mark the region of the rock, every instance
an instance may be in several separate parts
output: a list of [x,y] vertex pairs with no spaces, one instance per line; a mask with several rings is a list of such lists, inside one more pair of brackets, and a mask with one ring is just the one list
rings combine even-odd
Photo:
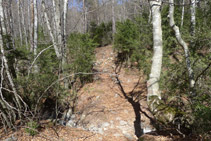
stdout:
[[116,120],[121,120],[121,118],[120,117],[116,117]]
[[99,134],[104,134],[103,129],[101,128],[99,128],[98,131]]
[[17,141],[18,139],[12,135],[12,136],[2,141]]
[[132,135],[125,133],[124,132],[124,136],[130,141],[131,141],[135,140],[133,136],[134,135]]
[[121,135],[121,134],[116,133],[114,134],[113,135],[113,136],[118,137],[122,136]]
[[127,122],[122,120],[120,120],[120,125],[122,126],[127,125]]
[[107,122],[106,122],[102,124],[102,127],[107,127],[111,125]]
[[97,95],[96,100],[100,98],[100,96],[98,96]]
[[115,97],[115,98],[119,97],[119,96],[116,92]]
[[76,127],[76,124],[73,120],[69,120],[66,124],[66,126],[72,127]]

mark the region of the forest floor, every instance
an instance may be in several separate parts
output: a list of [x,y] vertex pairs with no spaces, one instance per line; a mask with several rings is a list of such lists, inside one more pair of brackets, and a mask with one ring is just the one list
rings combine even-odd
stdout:
[[[39,134],[33,137],[24,132],[24,129],[10,133],[19,141],[43,141],[47,140],[58,141],[77,141],[81,140],[94,141],[133,141],[137,140],[139,136],[144,136],[146,141],[167,141],[174,140],[169,136],[162,136],[155,133],[154,135],[144,134],[154,130],[150,123],[150,114],[147,110],[146,97],[146,80],[142,73],[136,69],[115,64],[116,55],[113,51],[112,46],[107,46],[96,49],[96,62],[94,68],[96,74],[94,77],[94,81],[83,86],[83,87],[78,94],[79,95],[76,106],[74,115],[67,124],[68,126],[54,126],[47,124],[39,133]],[[149,118],[145,115],[149,115]]]

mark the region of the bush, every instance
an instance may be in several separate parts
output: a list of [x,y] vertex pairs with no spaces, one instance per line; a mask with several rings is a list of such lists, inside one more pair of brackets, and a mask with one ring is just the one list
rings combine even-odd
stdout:
[[100,46],[104,46],[112,43],[112,24],[111,22],[107,23],[102,23],[99,25],[95,24],[97,23],[92,22],[91,25],[90,32],[89,30],[90,34],[90,37],[93,39],[94,43],[97,43],[99,47]]
[[[31,121],[26,124],[26,126],[27,126],[25,129],[25,132],[28,133],[29,135],[34,136],[38,134],[38,131],[37,130],[39,126],[39,124],[36,122],[35,121]],[[27,128],[27,127],[29,127]]]
[[147,75],[149,72],[149,66],[146,64],[150,63],[151,50],[151,46],[152,42],[150,39],[152,38],[152,34],[150,34],[149,30],[151,30],[151,26],[147,26],[147,21],[142,18],[137,18],[135,22],[131,21],[132,20],[127,20],[123,22],[118,22],[117,25],[117,33],[115,34],[114,41],[114,50],[117,51],[118,55],[118,62],[126,62],[129,67],[132,63],[136,62],[138,64],[137,67],[143,70]]
[[[70,63],[69,68],[71,72],[72,73],[76,73],[81,72],[88,73],[92,72],[93,66],[93,64],[95,60],[95,56],[94,52],[95,48],[97,45],[90,37],[88,34],[84,34],[75,33],[71,34],[68,40],[68,46],[67,44],[69,51],[69,56],[68,60]],[[81,82],[85,82],[91,80],[91,75],[79,75],[76,77],[80,78]]]

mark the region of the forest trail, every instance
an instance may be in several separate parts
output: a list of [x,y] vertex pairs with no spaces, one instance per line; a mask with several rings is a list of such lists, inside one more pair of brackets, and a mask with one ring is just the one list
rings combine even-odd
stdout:
[[[96,60],[94,68],[96,72],[94,79],[92,83],[85,84],[78,94],[79,95],[75,109],[75,113],[68,122],[66,126],[53,126],[47,125],[39,134],[34,137],[32,137],[24,133],[23,129],[15,133],[20,141],[24,140],[41,141],[47,140],[72,141],[84,140],[91,141],[133,141],[137,140],[139,136],[143,135],[143,134],[154,130],[150,123],[150,119],[145,116],[141,111],[147,112],[146,95],[146,85],[145,80],[142,74],[137,69],[127,68],[122,67],[115,64],[116,55],[113,51],[112,46],[108,46],[104,47],[96,48]],[[160,140],[165,141],[165,137],[157,136],[150,140]]]
[[[151,128],[149,119],[140,113],[140,102],[142,106],[146,106],[146,85],[143,78],[140,74],[138,70],[129,68],[124,68],[115,64],[116,55],[113,51],[112,46],[105,46],[107,47],[96,48],[96,62],[94,68],[98,74],[94,76],[95,81],[86,85],[80,90],[78,102],[76,107],[76,111],[80,113],[79,125],[85,129],[90,131],[108,136],[112,136],[116,138],[116,140],[136,140],[137,136],[141,136],[143,132],[148,132],[148,130],[152,130]],[[147,107],[143,107],[143,109]]]

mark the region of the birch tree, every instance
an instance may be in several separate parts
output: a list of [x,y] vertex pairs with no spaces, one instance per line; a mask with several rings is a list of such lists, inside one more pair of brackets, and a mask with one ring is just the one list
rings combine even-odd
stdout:
[[19,30],[20,42],[22,46],[23,40],[22,33],[21,20],[22,22],[21,17],[21,13],[20,0],[17,0],[18,12],[18,22]]
[[[16,106],[17,109],[16,109],[18,112],[19,118],[23,117],[22,116],[21,110],[23,109],[22,103],[23,103],[26,110],[26,105],[25,103],[18,94],[18,93],[15,86],[12,76],[10,73],[8,63],[8,61],[5,55],[3,40],[3,39],[2,35],[6,35],[6,30],[3,29],[6,27],[1,27],[0,30],[0,48],[2,57],[1,57],[3,64],[2,62],[2,67],[5,67],[7,77],[9,81],[11,89],[12,89],[12,93],[14,94],[14,99]],[[4,25],[4,16],[3,11],[2,0],[0,0],[0,17],[1,25]],[[6,105],[12,109],[14,109],[14,107],[13,107],[6,102],[3,97],[2,92],[1,94],[1,98],[5,103]],[[3,82],[2,77],[4,76],[1,76],[1,79]],[[3,83],[2,81],[1,84]],[[2,87],[1,88],[2,90]]]
[[83,12],[84,16],[83,25],[84,26],[83,29],[84,29],[84,33],[88,32],[87,31],[87,11],[86,4],[85,0],[83,0]]
[[[151,72],[149,76],[149,79],[147,83],[147,88],[148,92],[147,99],[150,110],[154,112],[155,108],[154,106],[157,101],[161,99],[161,96],[159,88],[159,83],[161,71],[162,63],[163,50],[162,41],[162,37],[161,18],[161,10],[160,12],[161,4],[161,0],[156,1],[152,0],[150,0],[150,4],[152,15],[153,34],[153,52],[154,52],[152,60]],[[153,99],[154,98],[156,99]]]
[[[64,48],[66,48],[66,39],[67,33],[66,30],[67,32],[66,26],[67,22],[67,18],[68,4],[68,0],[64,0],[64,8],[63,21],[63,36]],[[64,51],[65,53],[65,50]]]
[[190,9],[191,15],[191,35],[194,36],[195,35],[195,31],[196,19],[196,0],[190,0],[191,5]]
[[42,6],[45,18],[47,26],[51,39],[52,40],[56,55],[59,60],[61,58],[61,54],[58,47],[53,34],[52,29],[50,25],[49,19],[47,13],[46,9],[45,2],[46,1],[42,0]]
[[116,25],[115,16],[114,3],[115,5],[114,0],[112,0],[112,29],[113,37],[116,31]]
[[174,18],[174,0],[169,0],[170,5],[169,10],[169,15],[170,25],[174,31],[175,33],[176,38],[178,42],[183,48],[185,55],[186,65],[189,77],[189,83],[191,91],[190,90],[191,96],[195,96],[194,87],[195,83],[193,70],[191,66],[190,55],[188,47],[186,42],[182,39],[179,28],[175,23]]
[[[34,2],[33,1],[34,5],[34,30],[33,34],[34,32],[33,41],[33,51],[35,58],[37,55],[37,46],[38,34],[37,36],[38,32],[38,20],[37,5],[37,0],[33,0]],[[34,72],[38,72],[38,67],[36,63],[34,66]]]
[[185,0],[182,0],[182,10],[181,23],[181,28],[183,26],[184,18],[184,14],[185,6],[184,8]]

